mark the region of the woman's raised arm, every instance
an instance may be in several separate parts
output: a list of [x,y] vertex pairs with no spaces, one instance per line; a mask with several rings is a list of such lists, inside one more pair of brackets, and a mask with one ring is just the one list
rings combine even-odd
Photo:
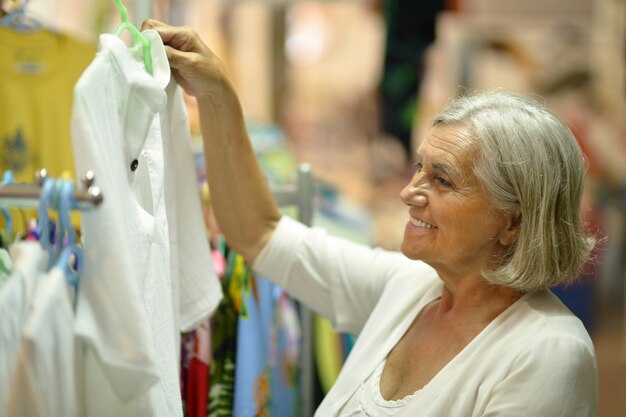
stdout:
[[239,100],[222,61],[209,49],[192,29],[185,27],[175,27],[153,20],[146,20],[141,30],[150,29],[157,31],[162,38],[174,77],[187,93],[196,97],[203,136],[207,176],[213,209],[220,228],[230,247],[240,253],[251,264],[271,236],[281,216],[257,160],[248,136]]

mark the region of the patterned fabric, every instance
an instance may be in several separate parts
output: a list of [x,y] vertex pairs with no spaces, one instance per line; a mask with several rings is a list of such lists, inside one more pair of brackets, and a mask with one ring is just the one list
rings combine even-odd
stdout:
[[240,313],[238,333],[237,367],[236,371],[234,417],[266,416],[287,417],[298,415],[298,387],[300,344],[300,329],[298,316],[293,302],[283,290],[263,277],[256,275],[249,282],[245,282],[242,290],[245,307],[245,315]]
[[211,341],[210,322],[207,320],[192,332],[187,342],[191,344],[191,354],[187,358],[187,367],[185,371],[185,383],[182,385],[187,388],[183,393],[184,415],[190,417],[205,417],[207,412],[210,375]]
[[243,258],[230,250],[226,256],[227,265],[222,284],[224,296],[214,316],[212,332],[212,357],[210,377],[208,417],[223,417],[232,416],[234,402],[235,374],[237,347],[238,317],[242,304],[240,285],[236,285],[246,279],[240,275],[246,273],[246,269],[243,263]]
[[299,360],[301,349],[301,332],[300,323],[294,302],[283,289],[263,278],[259,278],[269,286],[272,295],[274,324],[272,328],[269,364],[271,371],[271,417],[282,417],[299,416],[299,386],[298,382],[300,373]]
[[267,367],[269,326],[260,308],[261,297],[266,298],[265,294],[259,294],[260,288],[255,284],[256,280],[247,278],[252,276],[247,274],[245,280],[241,282],[242,304],[244,308],[240,312],[238,325],[237,364],[235,380],[235,397],[233,415],[237,417],[269,417],[270,379]]

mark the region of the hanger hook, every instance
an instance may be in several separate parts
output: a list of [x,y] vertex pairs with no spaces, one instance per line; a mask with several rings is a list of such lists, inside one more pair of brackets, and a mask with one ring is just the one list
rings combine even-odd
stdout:
[[128,12],[121,0],[114,0],[115,5],[119,12],[121,17],[121,23],[116,31],[116,36],[120,36],[123,31],[127,30],[132,34],[133,46],[141,47],[143,55],[143,59],[146,71],[152,75],[153,70],[151,54],[151,46],[150,42],[133,24],[128,21]]
[[119,12],[121,17],[121,22],[124,23],[128,23],[128,13],[126,8],[122,2],[121,0],[114,0],[115,5]]

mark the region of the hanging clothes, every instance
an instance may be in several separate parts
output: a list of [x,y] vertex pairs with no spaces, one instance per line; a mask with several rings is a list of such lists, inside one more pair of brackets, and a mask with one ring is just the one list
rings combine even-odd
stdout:
[[272,324],[269,337],[270,342],[269,361],[269,366],[271,370],[271,409],[271,417],[294,416],[300,415],[299,407],[300,401],[299,392],[301,344],[302,339],[300,323],[295,303],[284,290],[263,277],[257,276],[261,283],[259,287],[268,286],[266,292],[271,294]]
[[46,254],[39,244],[35,242],[17,242],[11,249],[11,256],[14,265],[12,274],[0,289],[0,342],[0,385],[0,415],[3,415],[9,395],[8,387],[10,386],[15,364],[21,341],[21,333],[28,319],[35,290],[38,282],[47,262]]
[[97,45],[92,42],[86,42],[64,34],[53,33],[44,29],[31,33],[23,33],[7,27],[0,27],[0,121],[0,172],[12,170],[17,182],[31,182],[35,171],[45,167],[51,176],[60,176],[63,171],[72,167],[73,163],[70,135],[70,122],[73,88],[82,73],[93,59]]
[[82,230],[85,253],[85,267],[79,293],[75,330],[87,343],[84,371],[86,414],[93,416],[183,416],[178,370],[181,330],[188,330],[206,319],[216,308],[222,296],[221,288],[213,269],[202,217],[190,144],[187,116],[180,89],[170,78],[170,71],[162,41],[156,32],[147,30],[144,34],[151,44],[153,76],[145,72],[142,59],[119,38],[109,34],[100,35],[99,53],[76,84],[72,120],[72,137],[76,172],[92,169],[106,198],[98,210],[83,214]]
[[49,273],[40,278],[29,317],[23,329],[19,351],[16,360],[4,417],[81,417],[78,387],[78,365],[76,351],[76,343],[73,327],[73,297],[70,286],[67,282],[64,272],[58,268],[53,268]]
[[234,402],[238,325],[238,318],[239,312],[242,307],[241,288],[239,275],[246,273],[243,259],[233,251],[229,250],[226,256],[227,261],[222,284],[224,291],[224,296],[213,319],[212,332],[212,357],[210,371],[209,406],[207,412],[207,417],[225,417],[232,416]]
[[267,298],[266,294],[259,294],[260,287],[256,286],[250,270],[246,268],[239,281],[242,303],[242,307],[239,312],[238,320],[237,351],[235,374],[233,417],[270,417],[270,376],[268,363],[269,345],[269,321],[260,307],[261,298]]
[[241,275],[240,284],[243,305],[239,312],[238,324],[233,413],[233,417],[289,417],[298,415],[298,379],[300,347],[300,328],[294,304],[280,288],[261,276],[253,275],[248,267],[246,273]]
[[314,354],[316,369],[322,391],[324,395],[328,392],[336,380],[341,370],[344,360],[342,349],[342,344],[341,335],[334,331],[330,322],[325,318],[316,314],[313,316],[314,344]]
[[208,399],[210,375],[211,351],[211,332],[210,319],[202,323],[194,330],[183,335],[181,350],[181,390],[183,403],[184,417],[206,417],[208,403]]
[[404,149],[407,160],[412,158],[413,147],[411,142],[413,125],[420,96],[420,86],[425,67],[425,53],[428,47],[435,39],[435,26],[437,14],[445,9],[445,0],[433,0],[424,2],[409,0],[384,0],[383,8],[386,30],[386,38],[382,77],[380,85],[381,99],[381,130],[391,135],[398,140]]
[[5,282],[10,276],[12,272],[13,268],[13,263],[7,250],[3,248],[0,248],[0,289]]

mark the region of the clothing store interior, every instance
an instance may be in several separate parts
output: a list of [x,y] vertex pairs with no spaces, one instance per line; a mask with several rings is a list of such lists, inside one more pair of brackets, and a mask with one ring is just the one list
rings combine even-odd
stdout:
[[[222,235],[212,210],[196,101],[172,82],[164,55],[139,32],[147,18],[193,29],[226,66],[237,91],[254,151],[283,214],[360,244],[400,251],[408,210],[398,196],[415,171],[415,153],[433,118],[451,99],[469,91],[508,90],[535,97],[568,124],[585,156],[588,170],[581,207],[585,223],[597,238],[592,257],[575,283],[550,289],[581,321],[591,337],[597,357],[600,417],[626,417],[626,2],[622,0],[440,0],[427,2],[400,0],[2,0],[0,15],[0,209],[0,416],[238,416],[311,417],[335,381],[359,335],[336,332],[330,322],[299,303],[277,285],[255,273]],[[104,70],[94,65],[104,48],[122,54],[131,51],[159,81],[157,90],[139,74],[126,73],[122,66]],[[137,96],[110,87],[121,78],[136,79]],[[160,113],[164,140],[156,143],[151,119]],[[120,138],[143,134],[146,142],[122,143]]]

